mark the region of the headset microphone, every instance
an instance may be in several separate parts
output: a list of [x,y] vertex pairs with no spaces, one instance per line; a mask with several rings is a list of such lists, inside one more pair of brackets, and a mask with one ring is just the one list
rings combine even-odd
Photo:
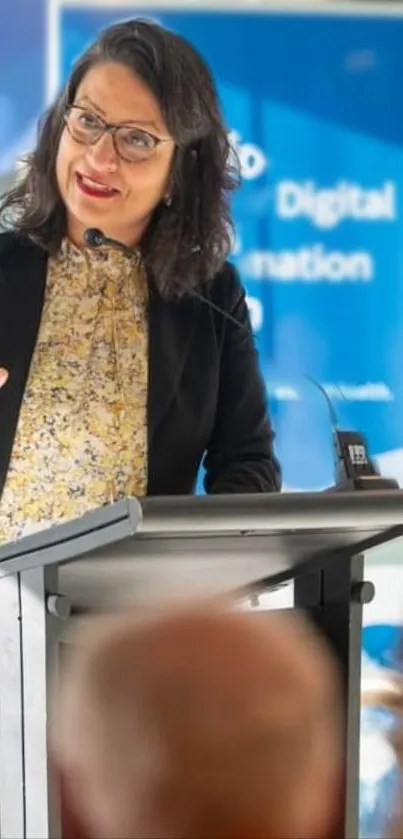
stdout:
[[139,257],[139,248],[130,248],[118,240],[106,236],[103,231],[97,228],[89,228],[84,233],[84,240],[88,246],[95,249],[101,247],[108,247],[117,249],[125,253],[129,258],[134,256]]
[[[106,236],[103,231],[97,228],[89,228],[84,233],[84,240],[89,247],[93,248],[106,247],[115,248],[121,251],[130,257],[135,256],[139,258],[140,254],[139,248],[130,248],[118,240]],[[227,320],[249,333],[249,327],[239,321],[230,313],[221,308],[199,292],[191,288],[190,295],[209,307],[211,309],[215,311]]]

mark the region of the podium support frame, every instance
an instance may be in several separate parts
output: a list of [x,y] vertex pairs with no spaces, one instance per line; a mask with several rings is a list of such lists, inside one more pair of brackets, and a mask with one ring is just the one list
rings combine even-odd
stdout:
[[361,644],[363,613],[363,605],[365,601],[364,556],[359,554],[354,556],[339,557],[333,562],[327,562],[324,566],[304,575],[297,576],[294,582],[294,608],[303,610],[308,614],[330,645],[338,660],[342,675],[345,701],[344,738],[345,760],[345,784],[344,823],[340,827],[344,839],[355,839],[359,834],[359,788],[360,754],[361,682]]
[[53,594],[57,592],[58,569],[54,565],[47,568],[38,567],[0,579],[0,674],[0,740],[2,747],[0,763],[7,766],[7,771],[0,771],[0,839],[33,839],[37,837],[50,839],[61,835],[60,819],[55,804],[56,797],[52,795],[47,746],[47,733],[49,713],[49,694],[48,689],[51,667],[53,678],[58,664],[59,639],[62,626],[61,619],[49,609]]

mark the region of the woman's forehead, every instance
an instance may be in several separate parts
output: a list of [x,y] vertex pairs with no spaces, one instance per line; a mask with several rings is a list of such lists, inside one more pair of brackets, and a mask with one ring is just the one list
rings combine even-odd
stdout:
[[86,74],[78,87],[75,98],[76,103],[90,106],[109,122],[142,124],[147,130],[167,131],[159,103],[151,90],[131,69],[122,64],[111,62],[103,62],[93,66]]

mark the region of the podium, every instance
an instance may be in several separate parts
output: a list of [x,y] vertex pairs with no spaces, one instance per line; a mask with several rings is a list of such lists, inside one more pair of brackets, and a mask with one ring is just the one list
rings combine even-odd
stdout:
[[358,837],[358,798],[361,635],[363,604],[373,596],[371,583],[363,578],[364,554],[403,536],[403,491],[382,492],[264,495],[171,498],[127,499],[91,512],[77,520],[0,547],[0,839],[59,839],[58,809],[51,797],[47,757],[48,676],[50,663],[54,663],[66,632],[77,619],[127,606],[138,607],[160,598],[225,593],[243,597],[294,580],[294,607],[308,612],[319,630],[324,633],[340,661],[344,677],[345,709],[346,790],[344,839]]

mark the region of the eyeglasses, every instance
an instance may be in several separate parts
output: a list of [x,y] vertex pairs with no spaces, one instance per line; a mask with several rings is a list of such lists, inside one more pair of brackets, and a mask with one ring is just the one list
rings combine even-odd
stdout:
[[64,116],[66,126],[71,137],[77,142],[84,145],[95,145],[105,133],[111,133],[115,150],[119,157],[128,162],[137,162],[149,159],[160,144],[174,143],[172,138],[158,137],[134,126],[110,124],[106,122],[99,116],[77,105],[70,105],[67,109]]

